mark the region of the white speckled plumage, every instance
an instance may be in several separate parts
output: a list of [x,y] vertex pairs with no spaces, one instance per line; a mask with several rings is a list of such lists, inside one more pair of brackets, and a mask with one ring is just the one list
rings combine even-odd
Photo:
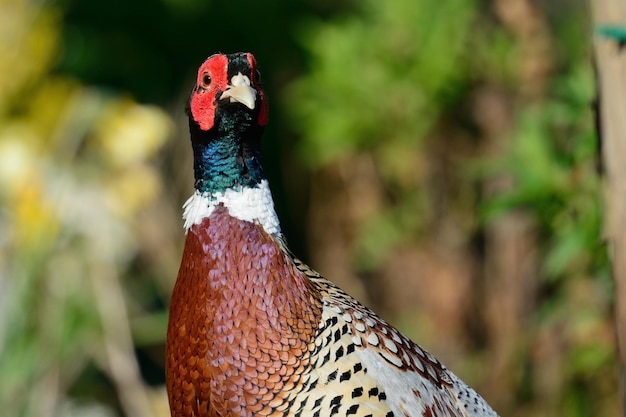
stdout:
[[[324,375],[341,375],[330,380],[321,379],[325,384],[317,385],[314,398],[319,395],[328,396],[338,392],[344,394],[338,414],[346,410],[352,410],[355,416],[385,417],[416,416],[441,417],[498,417],[495,412],[480,395],[462,381],[433,356],[357,301],[294,257],[294,263],[320,290],[323,301],[322,326],[316,340],[318,347],[314,353],[313,373]],[[367,394],[367,398],[355,397],[354,392]],[[301,416],[316,415],[302,412]]]

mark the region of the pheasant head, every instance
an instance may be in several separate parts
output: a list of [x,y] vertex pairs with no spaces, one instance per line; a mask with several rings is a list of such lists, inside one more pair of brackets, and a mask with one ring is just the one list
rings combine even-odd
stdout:
[[268,117],[268,106],[260,81],[260,75],[253,55],[249,53],[214,54],[200,66],[187,108],[194,159],[195,193],[186,204],[184,216],[186,229],[208,217],[217,205],[221,203],[227,207],[234,216],[247,221],[259,222],[271,235],[280,231],[271,196],[261,163],[260,150],[260,139]]

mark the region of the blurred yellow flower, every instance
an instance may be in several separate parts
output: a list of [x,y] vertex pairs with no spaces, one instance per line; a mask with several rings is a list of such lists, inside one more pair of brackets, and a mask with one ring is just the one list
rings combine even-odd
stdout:
[[58,42],[58,33],[57,18],[51,13],[40,13],[40,8],[28,2],[5,0],[0,2],[0,58],[0,110],[0,114],[4,112],[12,97],[17,95],[26,84],[35,82],[48,72],[50,64],[54,58],[55,49]]
[[129,168],[113,179],[106,186],[107,194],[107,198],[111,211],[122,217],[130,217],[137,214],[141,210],[151,203],[156,200],[161,190],[161,180],[158,173],[154,168],[144,164],[140,164]]
[[129,100],[124,100],[115,105],[110,106],[99,122],[96,128],[96,137],[98,142],[104,149],[104,158],[114,166],[123,167],[136,164],[154,155],[163,144],[173,130],[173,125],[167,114],[156,106],[141,105]]
[[18,248],[42,249],[40,245],[53,244],[60,226],[58,216],[54,209],[54,205],[44,197],[43,190],[43,184],[41,178],[37,175],[32,175],[23,185],[13,197],[14,201],[11,205],[14,211],[13,224],[15,243]]
[[36,157],[32,148],[23,137],[5,131],[0,134],[0,193],[7,197],[13,195],[19,190],[23,188],[25,184],[32,177],[34,169]]

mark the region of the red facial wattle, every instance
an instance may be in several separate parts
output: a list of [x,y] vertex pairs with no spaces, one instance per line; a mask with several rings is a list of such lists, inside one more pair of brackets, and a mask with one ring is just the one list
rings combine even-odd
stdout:
[[[197,79],[190,102],[190,108],[193,118],[198,124],[202,130],[207,131],[214,127],[215,121],[215,116],[218,104],[224,92],[228,90],[230,86],[230,81],[228,75],[228,56],[223,54],[215,54],[208,58],[202,65],[198,71]],[[258,96],[256,101],[260,107],[258,111],[257,123],[261,126],[266,126],[268,119],[268,108],[263,91],[259,83],[256,66],[256,61],[253,55],[248,52],[247,57],[250,68],[249,78],[250,80],[250,85],[255,91]]]
[[267,102],[265,98],[264,92],[260,85],[259,74],[254,56],[250,53],[247,54],[251,70],[250,72],[251,78],[251,82],[253,86],[257,91],[260,97],[261,106],[258,117],[258,124],[261,126],[265,126],[268,121],[268,107]]

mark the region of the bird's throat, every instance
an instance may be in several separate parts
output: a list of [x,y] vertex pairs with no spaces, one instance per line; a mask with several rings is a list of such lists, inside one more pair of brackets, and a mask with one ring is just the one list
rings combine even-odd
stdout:
[[200,193],[213,194],[240,187],[253,187],[261,182],[264,178],[260,157],[260,137],[263,130],[252,122],[252,115],[241,111],[230,111],[226,109],[216,120],[216,126],[209,131],[203,131],[195,121],[190,120],[190,130],[194,159],[194,165],[195,187]]
[[259,150],[252,145],[234,137],[225,137],[207,142],[199,142],[193,143],[194,159],[195,188],[201,193],[211,194],[222,193],[229,189],[234,189],[242,187],[253,187],[259,184],[264,177],[259,158]]
[[194,156],[195,192],[184,206],[185,229],[189,230],[193,225],[201,224],[204,219],[210,216],[217,207],[222,206],[228,209],[230,215],[240,220],[260,224],[268,234],[280,234],[280,226],[269,187],[262,168],[260,154],[260,128],[255,127],[244,118],[233,125],[232,118],[221,117],[217,128],[209,132],[203,131],[192,121],[190,126]]

